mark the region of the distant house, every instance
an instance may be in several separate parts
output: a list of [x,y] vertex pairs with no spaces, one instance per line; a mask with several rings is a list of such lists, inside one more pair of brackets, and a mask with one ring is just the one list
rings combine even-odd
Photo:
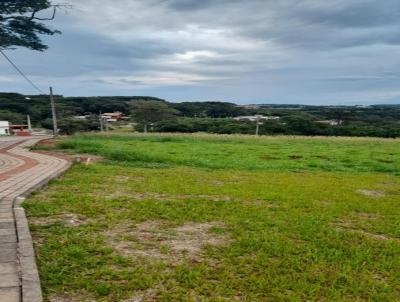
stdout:
[[8,121],[0,121],[0,135],[10,135],[10,125]]
[[30,130],[28,125],[10,125],[10,133],[15,135],[18,136],[31,136],[32,134]]
[[321,121],[316,121],[316,123],[324,124],[332,126],[339,126],[343,124],[343,121],[341,120],[319,120]]
[[109,122],[117,122],[123,120],[127,120],[130,118],[126,116],[124,116],[122,112],[114,112],[112,113],[105,113],[101,115],[101,116]]
[[28,125],[13,125],[11,124],[7,121],[0,121],[0,135],[8,135],[27,136],[31,136],[32,134],[30,130]]
[[232,119],[239,121],[249,121],[254,122],[264,120],[278,120],[281,118],[277,116],[269,116],[255,115],[253,116],[243,116],[235,117]]
[[117,122],[125,120],[129,120],[129,117],[125,116],[122,112],[116,111],[118,112],[112,112],[104,113],[100,116],[103,118],[107,120],[107,122]]

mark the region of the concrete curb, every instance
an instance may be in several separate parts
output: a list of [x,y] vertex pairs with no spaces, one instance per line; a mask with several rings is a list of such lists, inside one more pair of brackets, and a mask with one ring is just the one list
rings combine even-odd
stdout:
[[18,244],[18,257],[20,265],[21,292],[22,302],[43,302],[42,292],[39,275],[36,263],[34,248],[28,222],[25,211],[21,206],[22,203],[29,194],[42,188],[48,184],[52,180],[59,177],[69,169],[73,164],[67,161],[67,164],[61,169],[52,174],[14,199],[13,204],[13,209],[16,225]]

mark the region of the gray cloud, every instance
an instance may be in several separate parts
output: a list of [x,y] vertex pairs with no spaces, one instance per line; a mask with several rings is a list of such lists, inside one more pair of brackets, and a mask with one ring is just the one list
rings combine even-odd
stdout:
[[[165,3],[169,8],[174,9],[180,11],[190,11],[188,12],[195,10],[206,9],[210,7],[212,5],[218,4],[218,1],[208,0],[199,1],[193,0],[166,0],[159,2],[161,3]],[[220,1],[225,3],[228,1]]]
[[[294,103],[393,102],[399,97],[398,88],[400,79],[397,75],[400,65],[398,58],[400,47],[400,2],[396,0],[334,0],[330,1],[312,0],[202,0],[134,0],[102,1],[100,6],[97,0],[70,0],[75,7],[65,15],[61,14],[53,25],[63,31],[63,36],[49,38],[50,49],[45,54],[19,50],[10,53],[22,67],[41,85],[56,84],[65,95],[106,95],[149,94],[174,100],[227,100],[241,102],[287,102]],[[18,90],[24,92],[29,90],[22,81],[9,81],[15,77],[12,70],[5,63],[0,61],[0,90]]]

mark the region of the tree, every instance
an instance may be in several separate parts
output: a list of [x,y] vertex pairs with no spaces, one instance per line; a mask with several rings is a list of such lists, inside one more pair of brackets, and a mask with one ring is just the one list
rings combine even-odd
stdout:
[[159,101],[134,101],[131,106],[131,114],[134,121],[143,124],[144,132],[147,132],[149,124],[157,122],[162,120],[169,119],[178,114],[178,111],[170,107],[166,103]]
[[[66,117],[58,119],[58,126],[60,134],[65,134],[69,135],[73,134],[77,132],[98,131],[100,127],[99,120],[96,115],[91,115],[83,120],[78,120],[73,117]],[[47,129],[53,129],[52,119],[48,118],[42,122],[42,126]]]
[[238,116],[242,115],[246,115],[246,109],[238,106],[236,104],[223,102],[185,102],[181,103],[177,103],[171,104],[172,107],[180,111],[184,116],[189,117],[206,117],[221,118]]
[[10,123],[15,124],[21,124],[26,123],[26,115],[20,113],[14,112],[7,110],[0,110],[0,120],[12,122]]
[[[41,40],[39,36],[44,34],[48,35],[52,35],[60,33],[60,31],[51,29],[41,22],[52,20],[55,18],[57,8],[66,5],[60,4],[53,5],[49,0],[0,0],[0,49],[7,49],[16,46],[25,47],[34,50],[42,51],[48,48]],[[38,13],[49,9],[53,9],[49,16],[45,17],[38,17]]]

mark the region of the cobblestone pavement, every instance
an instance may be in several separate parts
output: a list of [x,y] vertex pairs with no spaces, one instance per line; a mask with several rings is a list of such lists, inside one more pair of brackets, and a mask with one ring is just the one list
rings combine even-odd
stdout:
[[28,137],[30,138],[0,137],[0,144],[0,302],[42,302],[39,277],[37,272],[31,238],[24,210],[20,206],[24,195],[46,183],[59,175],[69,167],[69,163],[63,159],[41,154],[30,152],[26,147],[33,145],[43,138]]

